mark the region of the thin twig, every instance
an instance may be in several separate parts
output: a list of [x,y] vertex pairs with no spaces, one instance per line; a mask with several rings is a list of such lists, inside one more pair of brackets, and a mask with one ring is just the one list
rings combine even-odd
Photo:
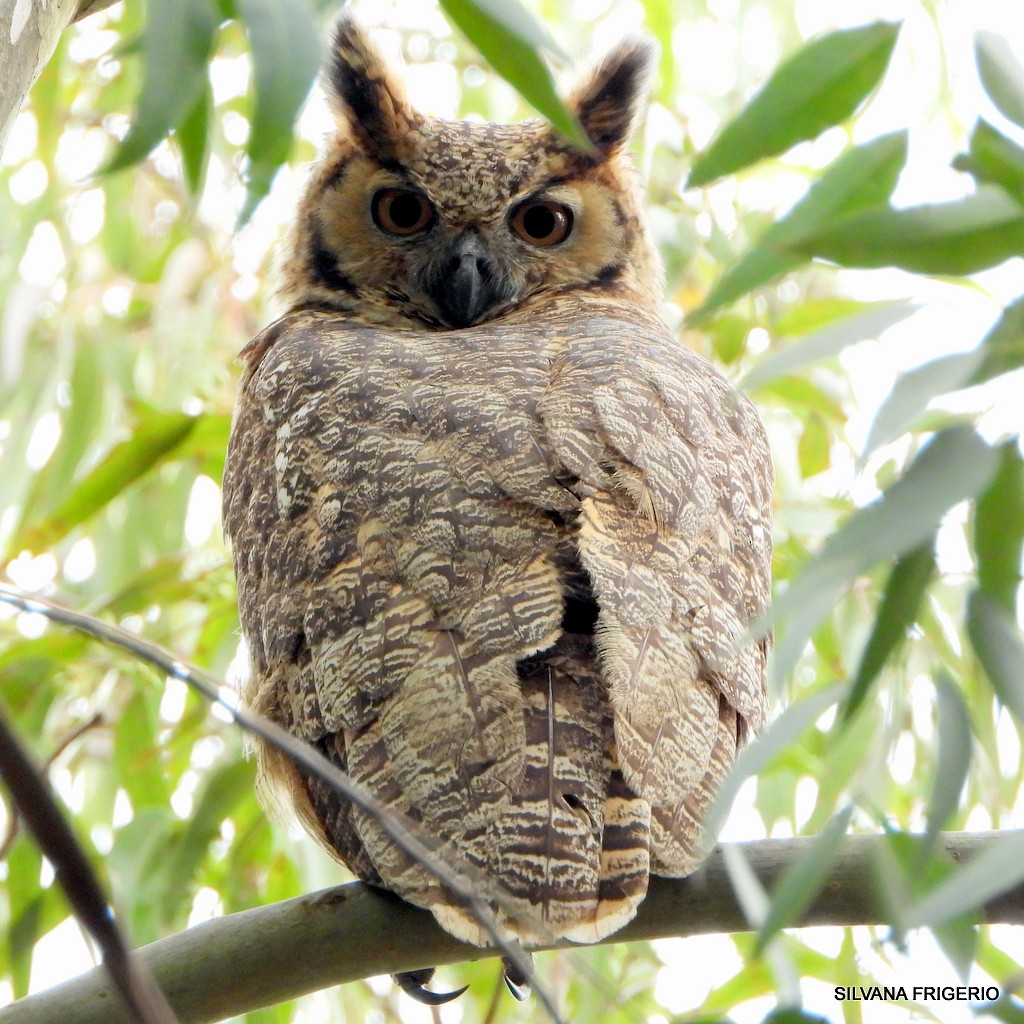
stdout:
[[157,644],[103,620],[0,584],[0,600],[25,612],[37,613],[121,648],[199,691],[209,700],[225,709],[237,725],[275,747],[306,771],[326,782],[355,806],[372,816],[399,850],[435,877],[469,912],[498,951],[510,958],[530,981],[533,990],[555,1024],[563,1024],[554,1002],[534,977],[533,965],[520,947],[503,936],[487,900],[493,901],[513,918],[515,911],[495,880],[486,878],[467,864],[459,863],[457,872],[430,847],[432,841],[415,824],[383,807],[365,788],[308,744],[269,720],[237,705],[235,692],[210,672],[189,664]]
[[99,882],[77,839],[61,811],[45,777],[36,767],[8,724],[6,716],[0,706],[0,775],[6,783],[21,818],[54,868],[56,876],[78,918],[101,949],[105,966],[132,1013],[144,1024],[176,1024],[177,1019],[145,964],[131,954],[118,927]]
[[[50,769],[57,759],[69,746],[83,735],[103,722],[103,717],[98,711],[86,721],[75,728],[61,740],[43,764],[41,769],[45,773]],[[19,835],[21,818],[17,813],[11,812],[5,836],[0,844],[0,861],[5,860],[15,839]]]

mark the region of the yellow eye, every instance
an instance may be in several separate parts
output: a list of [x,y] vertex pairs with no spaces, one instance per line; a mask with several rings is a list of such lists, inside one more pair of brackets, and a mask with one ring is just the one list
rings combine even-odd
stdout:
[[373,197],[371,211],[375,224],[384,232],[395,235],[406,236],[414,234],[424,229],[433,223],[435,214],[433,206],[421,193],[410,189],[390,188],[378,191]]
[[514,209],[510,218],[511,228],[519,238],[531,245],[539,247],[550,247],[562,243],[570,234],[573,224],[573,212],[567,205],[548,200],[527,200]]

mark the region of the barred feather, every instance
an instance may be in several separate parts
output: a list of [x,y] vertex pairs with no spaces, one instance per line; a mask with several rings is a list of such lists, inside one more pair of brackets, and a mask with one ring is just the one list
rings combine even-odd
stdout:
[[[660,273],[624,147],[642,99],[649,46],[624,42],[577,87],[572,100],[595,150],[581,154],[539,122],[510,126],[457,124],[417,114],[358,26],[343,18],[336,32],[329,81],[339,126],[313,174],[287,244],[280,293],[289,312],[249,343],[225,472],[224,521],[234,552],[242,627],[250,650],[246,703],[314,745],[369,790],[386,809],[415,822],[449,863],[492,879],[504,894],[493,905],[503,928],[526,943],[598,940],[631,919],[653,873],[684,876],[700,861],[702,818],[744,738],[765,721],[765,643],[740,642],[747,624],[765,608],[769,594],[771,461],[758,416],[718,373],[674,338],[659,319]],[[285,794],[310,832],[358,875],[432,911],[443,926],[469,942],[485,941],[478,924],[426,869],[395,848],[377,821],[267,747],[258,749],[262,777]],[[495,305],[470,326],[453,330],[424,288],[451,259],[444,247],[468,233],[484,248]],[[537,194],[574,205],[573,234],[563,245],[529,251],[509,231],[510,209]],[[368,212],[378,190],[399,182],[431,201],[436,220],[416,238],[385,239]]]

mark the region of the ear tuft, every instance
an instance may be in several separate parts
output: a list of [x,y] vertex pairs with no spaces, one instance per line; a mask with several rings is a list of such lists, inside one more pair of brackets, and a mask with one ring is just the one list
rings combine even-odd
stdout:
[[407,100],[403,85],[399,77],[393,73],[384,57],[371,42],[366,32],[347,11],[336,19],[333,32],[333,44],[324,75],[329,101],[340,124],[349,128],[368,152],[382,159],[393,158],[400,141],[420,119]]
[[630,38],[621,43],[601,58],[594,69],[573,89],[568,101],[569,108],[575,113],[584,131],[602,156],[607,157],[627,144],[632,135],[644,107],[656,56],[656,47],[652,40],[644,38]]

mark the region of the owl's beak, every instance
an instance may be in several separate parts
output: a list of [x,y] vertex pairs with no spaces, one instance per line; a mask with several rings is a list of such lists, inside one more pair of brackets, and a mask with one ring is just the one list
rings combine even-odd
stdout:
[[493,265],[482,239],[476,230],[470,228],[456,239],[443,264],[442,272],[436,275],[428,290],[449,325],[456,328],[468,327],[476,322],[500,297]]

